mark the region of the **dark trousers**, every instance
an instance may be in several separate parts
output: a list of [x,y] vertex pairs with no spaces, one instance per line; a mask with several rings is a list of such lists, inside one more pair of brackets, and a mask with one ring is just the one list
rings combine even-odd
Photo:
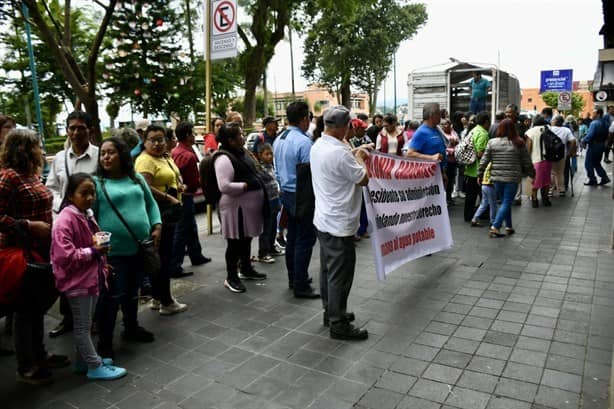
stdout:
[[595,172],[603,179],[607,179],[607,175],[604,169],[601,164],[602,157],[605,145],[604,142],[593,142],[588,145],[585,161],[585,167],[587,176],[590,181],[596,182]]
[[227,272],[227,281],[238,281],[238,268],[240,263],[241,272],[248,272],[252,270],[250,258],[252,237],[246,237],[248,238],[232,239],[227,239],[227,246],[225,256]]
[[279,205],[275,205],[271,202],[269,208],[270,209],[268,213],[264,215],[263,224],[263,231],[259,238],[259,251],[258,253],[259,257],[263,257],[269,254],[273,251],[277,232],[277,216],[280,209]]
[[71,308],[68,300],[65,294],[63,293],[61,294],[60,295],[60,299],[59,310],[63,318],[62,320],[65,325],[72,325],[73,323],[72,309]]
[[303,291],[309,289],[308,276],[308,269],[313,249],[316,239],[316,230],[311,219],[298,219],[295,215],[295,206],[296,194],[293,192],[283,192],[281,197],[283,205],[286,209],[288,217],[286,244],[286,265],[288,272],[289,283],[292,284],[295,291]]
[[362,236],[367,232],[368,222],[364,197],[362,197],[361,211],[360,214],[360,222],[359,227],[357,232],[357,236],[361,237]]
[[99,344],[106,348],[111,348],[118,310],[121,305],[124,325],[127,331],[138,327],[137,313],[138,305],[138,290],[142,279],[141,266],[141,261],[137,255],[133,256],[112,256],[108,258],[108,262],[113,268],[108,279],[108,289],[101,285],[101,293],[98,305],[98,313]]
[[181,271],[187,245],[188,255],[192,263],[198,261],[202,255],[202,248],[199,240],[198,231],[198,227],[195,216],[194,197],[190,195],[182,196],[184,213],[182,221],[176,225],[172,247],[171,272]]
[[163,224],[160,243],[159,247],[159,251],[161,267],[160,272],[154,277],[152,289],[152,294],[153,298],[159,301],[163,305],[168,305],[173,302],[170,285],[172,268],[171,262],[173,249],[173,241],[175,234],[175,224]]
[[454,187],[457,170],[458,166],[457,163],[452,163],[448,162],[446,170],[446,173],[448,181],[446,187],[445,185],[446,195],[446,200],[451,200],[452,198],[452,194]]
[[17,362],[17,368],[20,373],[24,373],[37,367],[46,367],[46,352],[43,341],[44,337],[44,317],[45,313],[33,308],[31,309],[24,309],[17,311],[14,315],[14,326],[13,330],[14,346]]
[[464,189],[466,197],[465,196],[464,213],[464,220],[467,222],[471,221],[472,217],[476,210],[476,202],[479,195],[481,198],[481,189],[477,181],[477,177],[475,177],[464,175]]
[[317,235],[320,242],[320,291],[324,310],[328,310],[328,314],[331,324],[342,321],[344,315],[347,311],[347,301],[352,286],[356,261],[355,246],[353,237],[338,237],[322,232],[318,231]]
[[564,174],[564,183],[565,190],[566,192],[569,188],[570,179],[571,173],[571,159],[570,157],[566,157],[565,161]]

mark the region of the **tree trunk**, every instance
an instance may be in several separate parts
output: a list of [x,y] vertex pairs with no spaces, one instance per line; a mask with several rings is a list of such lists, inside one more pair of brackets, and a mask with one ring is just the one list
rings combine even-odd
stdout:
[[350,82],[349,78],[347,78],[343,80],[343,81],[340,88],[341,100],[341,104],[345,106],[349,109],[351,110],[351,95]]
[[99,108],[97,100],[95,95],[88,94],[88,97],[82,101],[86,111],[92,118],[93,127],[91,136],[93,144],[100,145],[102,138],[100,125]]
[[[244,113],[243,111],[244,121],[244,127],[250,129],[252,128],[252,124],[256,119],[256,93],[257,87],[260,81],[265,68],[265,64],[262,58],[256,57],[250,60],[254,62],[247,68],[245,82]],[[261,55],[261,51],[258,47],[251,50],[255,51],[251,55]]]

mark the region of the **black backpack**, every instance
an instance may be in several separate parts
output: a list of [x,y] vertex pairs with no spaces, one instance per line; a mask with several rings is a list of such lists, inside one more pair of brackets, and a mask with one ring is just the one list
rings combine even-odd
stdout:
[[552,162],[557,162],[564,158],[565,154],[565,145],[561,139],[551,130],[549,126],[545,126],[541,134],[540,143],[540,147],[541,157],[546,160]]
[[206,204],[216,206],[221,197],[221,193],[218,186],[214,165],[214,160],[220,155],[219,151],[214,153],[206,155],[200,163],[199,166],[201,185]]

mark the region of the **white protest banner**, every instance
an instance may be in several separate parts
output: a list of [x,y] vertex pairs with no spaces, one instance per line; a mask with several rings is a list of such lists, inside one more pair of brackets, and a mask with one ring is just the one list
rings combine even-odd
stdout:
[[382,281],[391,272],[411,260],[449,248],[453,243],[440,164],[434,162],[389,155],[373,151],[366,160],[369,177],[369,183],[363,190],[371,235],[371,240],[375,255],[377,278]]

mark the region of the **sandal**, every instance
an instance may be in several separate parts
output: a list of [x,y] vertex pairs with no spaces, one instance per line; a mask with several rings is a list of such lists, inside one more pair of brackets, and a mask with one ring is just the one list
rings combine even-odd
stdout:
[[500,233],[499,230],[493,227],[492,226],[489,230],[489,237],[492,238],[500,238],[505,236],[505,235]]
[[505,231],[508,236],[514,234],[515,232],[516,231],[512,228],[506,228]]

